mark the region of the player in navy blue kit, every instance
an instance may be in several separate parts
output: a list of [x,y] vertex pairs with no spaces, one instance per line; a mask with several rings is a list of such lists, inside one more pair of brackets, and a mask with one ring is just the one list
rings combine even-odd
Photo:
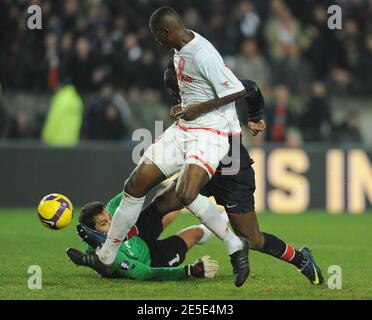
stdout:
[[[216,170],[215,174],[200,193],[206,196],[213,196],[218,204],[224,206],[232,226],[237,235],[247,238],[252,249],[265,253],[295,265],[309,280],[314,285],[322,284],[324,280],[320,269],[316,264],[309,249],[305,247],[297,250],[274,235],[260,231],[255,210],[254,194],[255,190],[255,174],[252,167],[253,161],[250,157],[248,152],[242,144],[241,136],[229,137],[231,146],[235,143],[239,149],[239,156],[231,159],[232,163],[225,164],[221,163]],[[252,134],[256,135],[266,128],[263,120],[264,104],[264,99],[256,83],[249,80],[241,80],[248,94],[236,103],[248,109],[248,125]],[[153,200],[152,205],[157,207],[163,214],[183,207],[174,195],[176,182],[172,184]],[[174,99],[178,102],[179,98],[176,74],[173,63],[170,63],[165,71],[164,80],[165,84],[170,91]],[[231,147],[228,155],[232,157]]]

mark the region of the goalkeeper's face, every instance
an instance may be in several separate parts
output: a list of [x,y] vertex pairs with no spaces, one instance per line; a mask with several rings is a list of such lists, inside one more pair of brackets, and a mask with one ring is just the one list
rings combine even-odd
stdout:
[[95,223],[95,230],[99,231],[99,232],[107,234],[110,228],[112,220],[112,218],[110,214],[106,208],[104,208],[101,214],[96,215],[94,219]]

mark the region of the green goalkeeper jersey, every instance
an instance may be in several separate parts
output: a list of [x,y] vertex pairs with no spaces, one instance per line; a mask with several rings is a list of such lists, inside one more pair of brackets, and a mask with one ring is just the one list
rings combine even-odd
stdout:
[[[151,267],[151,259],[149,249],[145,241],[139,237],[135,236],[124,242],[121,245],[112,267],[113,275],[114,277],[135,279],[140,280],[146,280],[150,279],[155,280],[177,280],[187,278],[186,272],[184,266],[174,267]],[[114,215],[114,212],[121,202],[122,194],[119,194],[110,200],[106,207],[111,215]],[[87,252],[95,250],[84,241],[84,251]]]

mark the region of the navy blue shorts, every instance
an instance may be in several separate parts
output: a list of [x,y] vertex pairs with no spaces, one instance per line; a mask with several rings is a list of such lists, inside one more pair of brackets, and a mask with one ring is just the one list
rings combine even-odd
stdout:
[[[251,211],[255,208],[254,193],[256,188],[255,183],[255,174],[251,165],[253,162],[244,146],[242,144],[240,136],[229,139],[240,139],[236,142],[240,144],[240,156],[238,168],[233,175],[222,175],[223,169],[229,170],[229,165],[221,165],[217,168],[216,173],[205,187],[201,190],[201,194],[205,196],[213,196],[218,204],[224,206],[227,213],[233,214],[242,213],[247,213]],[[233,162],[238,163],[236,158]]]
[[187,245],[183,239],[177,235],[171,236],[165,239],[159,240],[158,239],[163,230],[162,221],[163,215],[159,212],[153,214],[150,212],[142,211],[136,223],[136,229],[138,233],[138,236],[144,240],[148,246],[151,259],[151,267],[178,267],[184,260],[188,250]]

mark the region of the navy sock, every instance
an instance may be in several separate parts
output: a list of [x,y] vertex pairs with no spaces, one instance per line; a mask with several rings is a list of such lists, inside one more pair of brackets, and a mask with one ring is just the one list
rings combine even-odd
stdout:
[[293,246],[287,244],[282,240],[273,235],[267,233],[263,233],[265,240],[263,247],[261,251],[265,253],[292,264],[296,266],[297,268],[301,268],[305,259],[304,255],[300,251],[296,250]]

